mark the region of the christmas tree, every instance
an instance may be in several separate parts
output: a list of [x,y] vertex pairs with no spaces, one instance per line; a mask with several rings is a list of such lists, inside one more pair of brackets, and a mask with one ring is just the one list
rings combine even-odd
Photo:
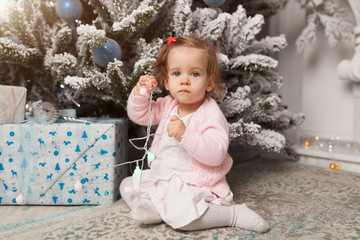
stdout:
[[[304,118],[303,114],[294,114],[289,112],[274,89],[282,86],[282,78],[277,72],[277,61],[269,55],[282,49],[287,45],[284,35],[261,38],[257,37],[264,24],[264,16],[256,12],[271,15],[286,4],[286,0],[274,1],[241,1],[249,10],[249,15],[239,1],[209,0],[202,1],[182,0],[148,0],[140,1],[118,0],[59,0],[55,3],[51,1],[29,0],[8,1],[8,14],[0,19],[0,84],[22,85],[28,87],[28,98],[35,101],[41,99],[55,103],[59,103],[61,107],[72,101],[99,108],[99,102],[111,103],[124,110],[127,97],[141,75],[152,74],[152,66],[159,50],[169,36],[194,35],[202,37],[213,43],[219,50],[219,58],[223,67],[224,95],[215,97],[229,122],[231,138],[241,143],[258,146],[266,150],[278,152],[285,151],[286,140],[282,133],[286,129],[301,123]],[[162,96],[167,93],[158,88],[154,98]],[[92,109],[81,105],[88,115],[92,113]]]

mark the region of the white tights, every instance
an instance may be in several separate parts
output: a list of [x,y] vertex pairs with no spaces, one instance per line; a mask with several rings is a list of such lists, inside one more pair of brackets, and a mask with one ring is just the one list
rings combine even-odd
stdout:
[[[178,229],[188,231],[199,230],[218,227],[237,227],[262,233],[269,230],[269,225],[263,218],[243,204],[238,204],[230,206],[222,206],[209,203],[209,207],[202,216],[185,226]],[[122,182],[120,186],[120,192],[123,199],[131,210],[132,218],[141,223],[146,224],[152,224],[161,223],[162,219],[150,199],[140,199],[138,202],[138,197],[135,191],[125,193],[125,187],[132,188],[133,186],[132,181],[132,177],[127,177]]]

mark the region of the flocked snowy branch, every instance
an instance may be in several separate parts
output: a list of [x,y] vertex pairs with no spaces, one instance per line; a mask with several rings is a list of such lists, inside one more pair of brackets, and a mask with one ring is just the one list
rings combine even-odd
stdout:
[[246,109],[250,107],[252,103],[251,102],[249,98],[247,98],[247,96],[250,92],[250,87],[248,86],[244,86],[243,88],[239,87],[238,88],[235,92],[232,92],[227,96],[225,98],[221,103],[220,106],[225,116],[228,118],[234,117],[236,115],[243,112]]
[[0,41],[0,61],[16,61],[31,65],[32,64],[37,64],[41,62],[41,52],[36,48],[30,48],[24,45],[16,43],[12,40],[7,38],[1,38]]
[[338,41],[343,40],[351,41],[353,38],[353,26],[348,19],[349,13],[339,5],[339,1],[333,0],[297,0],[301,5],[301,7],[305,9],[307,13],[307,24],[302,31],[296,42],[297,51],[300,53],[302,52],[307,44],[315,42],[316,40],[317,31],[322,28],[324,32],[328,39],[329,46],[334,47]]

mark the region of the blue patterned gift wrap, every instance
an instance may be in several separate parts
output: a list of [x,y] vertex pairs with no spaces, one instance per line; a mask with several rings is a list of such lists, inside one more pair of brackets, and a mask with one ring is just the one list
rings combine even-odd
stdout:
[[[0,124],[0,205],[16,204],[16,197],[22,194],[24,199],[22,204],[33,205],[61,205],[104,204],[111,203],[120,197],[118,188],[122,179],[128,175],[127,164],[122,166],[114,166],[127,161],[127,147],[128,139],[127,135],[128,125],[127,119],[98,119],[88,118],[89,123],[69,122],[46,124],[33,123],[15,124]],[[75,183],[81,182],[82,189],[75,189]]]

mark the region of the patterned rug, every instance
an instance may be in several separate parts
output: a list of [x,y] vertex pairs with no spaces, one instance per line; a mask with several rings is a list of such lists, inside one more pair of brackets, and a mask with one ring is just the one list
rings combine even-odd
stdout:
[[332,172],[326,169],[319,168],[283,161],[260,160],[234,166],[228,176],[228,180],[233,191],[235,203],[245,203],[270,222],[271,230],[264,234],[258,234],[250,231],[234,228],[216,228],[203,231],[185,232],[173,230],[165,224],[153,225],[140,225],[131,219],[129,210],[122,199],[110,205],[104,205],[93,207],[85,207],[77,211],[73,211],[40,221],[30,221],[17,227],[8,228],[1,226],[0,239],[138,239],[254,239],[360,239],[360,174],[344,172]]

